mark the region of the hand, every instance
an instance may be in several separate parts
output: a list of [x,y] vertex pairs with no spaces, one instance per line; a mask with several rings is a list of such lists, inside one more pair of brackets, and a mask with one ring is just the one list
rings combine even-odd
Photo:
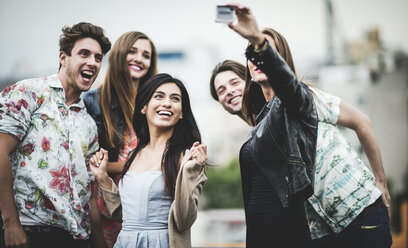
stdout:
[[228,23],[229,28],[230,28],[249,41],[253,45],[260,45],[265,39],[259,29],[254,16],[249,8],[238,4],[231,3],[226,5],[235,8],[237,19],[237,23]]
[[6,226],[4,232],[4,236],[6,247],[19,248],[29,248],[28,238],[21,224],[19,223],[14,223]]
[[92,157],[90,160],[90,168],[96,179],[99,181],[107,176],[108,159],[108,152],[105,150],[101,148],[100,151],[96,152]]
[[187,149],[187,153],[188,155],[187,160],[196,159],[197,163],[201,165],[204,164],[207,158],[206,151],[207,153],[207,146],[205,145],[201,145],[197,140],[197,143],[196,141],[188,151]]
[[387,209],[387,213],[388,213],[389,220],[391,220],[391,201],[390,196],[387,185],[386,181],[385,180],[383,181],[376,181],[376,185],[382,193],[381,197],[384,204]]

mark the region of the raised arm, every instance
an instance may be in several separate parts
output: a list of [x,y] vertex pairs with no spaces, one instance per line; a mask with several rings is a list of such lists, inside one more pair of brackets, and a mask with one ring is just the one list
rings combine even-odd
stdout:
[[229,23],[228,26],[244,38],[248,40],[253,46],[257,47],[263,43],[265,39],[258,27],[256,20],[250,8],[237,4],[228,4],[228,6],[234,7],[236,13],[237,19],[237,23]]
[[203,185],[207,179],[204,172],[204,166],[206,159],[206,146],[200,145],[197,141],[191,149],[186,151],[176,182],[175,193],[175,198],[170,209],[169,217],[170,247],[178,247],[178,243],[180,239],[183,239],[183,234],[188,233],[187,235],[190,239],[190,229],[197,217],[199,198],[201,194]]
[[27,236],[21,225],[14,198],[13,185],[13,179],[10,160],[10,154],[14,152],[20,142],[16,138],[9,134],[0,133],[0,183],[0,210],[2,214],[5,228],[4,233],[5,242],[6,246],[15,247],[28,247],[28,241]]
[[108,156],[108,152],[102,148],[99,152],[96,152],[94,156],[90,160],[90,168],[96,179],[99,184],[99,186],[102,190],[103,196],[107,207],[112,217],[120,221],[122,217],[121,214],[121,202],[120,197],[117,186],[113,181],[108,175],[107,168],[109,163]]
[[237,22],[227,24],[230,28],[249,41],[250,44],[247,49],[246,53],[247,59],[264,73],[266,74],[269,83],[275,93],[291,113],[298,113],[308,117],[313,110],[313,99],[307,86],[297,80],[297,78],[295,74],[276,50],[274,47],[269,44],[262,33],[259,29],[252,11],[247,7],[236,4],[229,4],[229,6],[234,7],[237,15]]
[[386,178],[383,166],[380,150],[374,131],[371,121],[368,116],[364,114],[357,109],[351,105],[341,100],[340,107],[340,113],[339,118],[337,124],[343,126],[353,129],[356,133],[359,139],[365,153],[368,159],[374,175],[376,179],[377,188],[378,187],[382,193],[382,199],[386,207],[390,216],[390,208],[391,200],[386,181]]
[[100,151],[95,153],[90,160],[90,168],[100,186],[104,189],[111,190],[112,188],[112,181],[108,175],[107,168],[109,163],[108,158],[108,153],[106,150],[102,149]]

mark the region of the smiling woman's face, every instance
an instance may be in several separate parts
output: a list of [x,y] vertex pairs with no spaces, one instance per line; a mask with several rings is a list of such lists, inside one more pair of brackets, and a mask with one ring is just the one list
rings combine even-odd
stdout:
[[149,40],[145,39],[137,39],[132,46],[129,51],[126,59],[132,79],[136,80],[140,79],[147,74],[150,67],[151,62],[152,50]]
[[147,105],[142,108],[141,113],[146,115],[146,117],[149,127],[153,126],[157,128],[174,128],[174,127],[182,117],[182,101],[181,90],[175,83],[169,82],[161,85],[156,89]]

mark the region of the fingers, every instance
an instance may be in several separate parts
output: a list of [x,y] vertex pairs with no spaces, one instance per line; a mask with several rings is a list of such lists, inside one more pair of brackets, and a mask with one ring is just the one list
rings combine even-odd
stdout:
[[29,247],[28,238],[24,230],[20,224],[13,224],[4,229],[4,243],[5,241],[7,247]]
[[95,153],[90,160],[91,165],[93,165],[95,167],[99,167],[101,162],[101,158],[100,160],[101,156],[99,151]]
[[195,142],[194,142],[190,150],[194,148],[195,147],[199,146],[200,144],[201,143],[197,141]]
[[101,147],[100,151],[102,155],[102,159],[104,160],[108,160],[108,151],[102,148]]
[[381,195],[384,206],[386,207],[389,220],[391,220],[391,214],[390,199],[389,195],[387,196],[388,195],[384,193]]
[[191,157],[192,159],[196,159],[199,164],[204,164],[207,158],[206,152],[207,150],[207,146],[205,145],[200,145],[193,147],[191,150]]
[[103,161],[108,161],[108,151],[104,150],[106,149],[101,148],[99,152],[97,152],[94,156],[96,160],[99,166]]
[[229,2],[231,3],[227,3],[226,6],[237,8],[240,6],[238,3]]
[[185,152],[184,157],[185,155],[187,160],[191,160],[192,159],[192,155],[190,150],[188,149],[186,149]]
[[382,198],[382,200],[385,206],[388,208],[390,207],[390,203],[388,198],[387,200],[387,195],[383,193],[381,196]]
[[186,154],[188,155],[187,159],[189,160],[193,158],[193,151],[195,151],[195,150],[200,144],[200,142],[196,141],[196,143],[195,141],[190,149],[186,149],[185,156]]
[[98,165],[94,158],[94,157],[93,155],[90,159],[89,164],[91,165],[91,169],[93,167],[98,167]]
[[233,7],[235,9],[235,13],[238,18],[243,17],[246,15],[251,15],[251,11],[250,8],[239,4],[231,3],[226,5],[226,6]]
[[236,10],[234,11],[241,12],[245,12],[249,11],[249,8],[245,6],[235,3],[229,3],[225,5],[227,6],[232,7]]
[[90,165],[94,167],[99,168],[102,164],[104,161],[106,165],[108,162],[108,151],[104,150],[106,149],[101,148],[100,151],[96,152],[91,158],[90,161]]
[[98,151],[100,152],[97,152],[97,161],[99,165],[101,162],[102,160],[103,162],[104,156],[105,155],[102,151]]
[[205,145],[200,144],[200,142],[196,141],[189,150],[187,148],[185,154],[186,158],[187,156],[187,160],[189,160],[196,159],[199,164],[204,164],[207,158],[207,146]]
[[387,185],[385,181],[377,181],[377,186],[380,190],[382,193],[381,197],[384,205],[386,207],[388,216],[389,217],[389,221],[391,221],[391,200]]

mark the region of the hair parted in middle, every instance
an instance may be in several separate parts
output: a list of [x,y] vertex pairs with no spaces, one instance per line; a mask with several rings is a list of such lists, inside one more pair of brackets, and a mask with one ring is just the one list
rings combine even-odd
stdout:
[[148,40],[151,46],[151,58],[150,67],[147,73],[140,79],[138,87],[139,88],[150,78],[157,73],[157,51],[152,41],[144,33],[132,31],[121,35],[114,44],[109,56],[109,63],[104,82],[100,88],[100,104],[106,131],[103,138],[107,144],[108,144],[112,147],[116,146],[114,141],[118,134],[117,125],[118,125],[115,121],[114,115],[111,111],[111,106],[113,97],[117,99],[124,117],[126,125],[130,128],[132,128],[132,120],[135,101],[134,100],[137,93],[134,89],[134,85],[127,62],[127,56],[131,48],[136,41],[140,39]]
[[[251,78],[248,66],[247,64],[246,71],[247,75],[245,85],[242,104],[242,111],[243,115],[246,120],[251,126],[255,126],[256,122],[255,118],[257,114],[261,111],[266,102],[265,98],[260,85],[251,81]],[[293,60],[291,52],[288,44],[284,36],[275,30],[271,28],[266,28],[262,30],[263,34],[270,36],[273,40],[275,44],[277,51],[291,69],[297,78],[296,71]]]
[[133,127],[138,140],[138,145],[131,153],[125,165],[122,175],[123,178],[136,156],[150,141],[150,134],[146,115],[141,113],[142,109],[150,102],[154,93],[159,86],[168,83],[173,83],[177,85],[181,92],[182,116],[184,117],[178,121],[174,128],[172,135],[167,142],[162,159],[162,163],[161,168],[164,175],[165,187],[165,191],[169,193],[171,199],[174,199],[175,185],[179,169],[180,156],[183,155],[186,149],[190,149],[193,143],[197,141],[201,143],[201,136],[192,111],[188,93],[183,83],[178,79],[174,78],[168,74],[164,73],[159,73],[151,78],[139,88],[139,91],[136,97],[133,119]]

